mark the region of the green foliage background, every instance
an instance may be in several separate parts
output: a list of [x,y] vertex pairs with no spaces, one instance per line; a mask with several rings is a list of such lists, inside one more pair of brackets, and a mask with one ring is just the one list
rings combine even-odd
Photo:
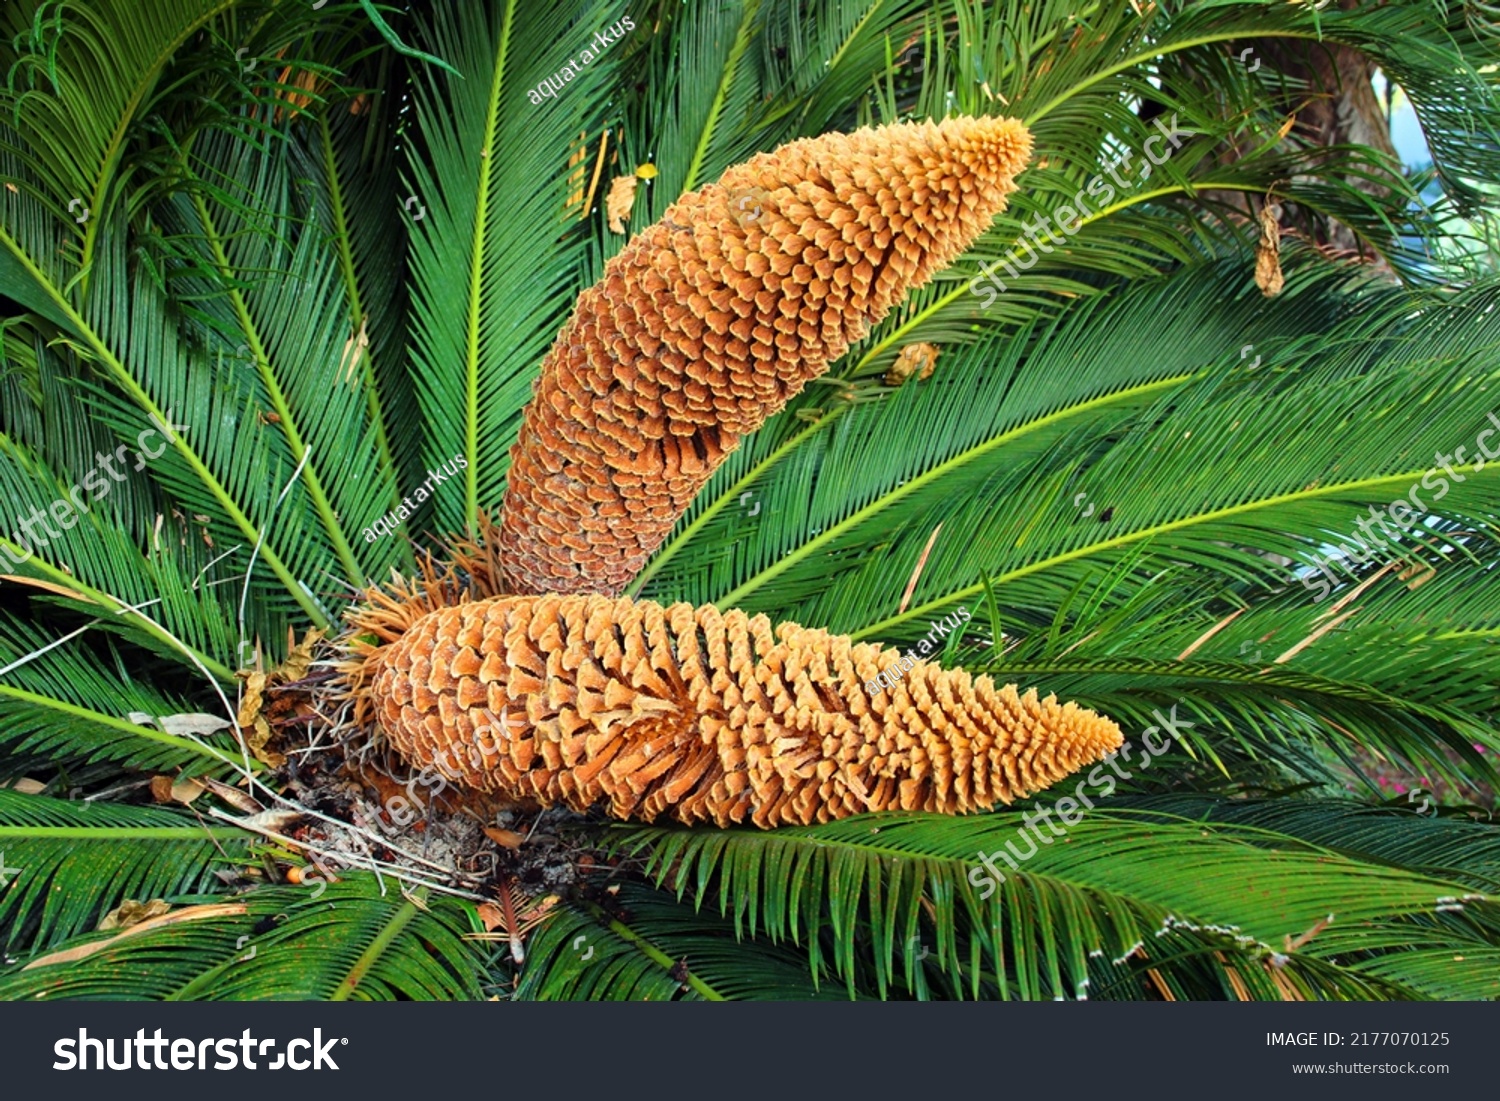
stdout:
[[[1484,274],[1486,239],[1451,248],[1440,227],[1489,227],[1500,166],[1500,31],[1473,5],[1407,0],[1341,10],[1279,0],[1068,4],[1031,0],[729,0],[723,2],[443,0],[413,12],[360,0],[10,0],[0,23],[0,550],[24,557],[17,528],[157,420],[186,425],[169,447],[0,581],[0,781],[39,780],[43,791],[0,790],[0,937],[0,998],[1494,998],[1500,991],[1500,828],[1491,822],[1500,739],[1500,466],[1470,459],[1400,545],[1400,562],[1357,565],[1324,602],[1300,579],[1370,508],[1400,498],[1499,416],[1500,283]],[[472,903],[357,873],[321,894],[286,886],[232,892],[215,872],[264,865],[275,845],[187,808],[142,805],[151,773],[233,779],[243,755],[229,734],[177,735],[130,717],[232,712],[246,642],[279,661],[291,631],[335,627],[352,587],[415,569],[415,551],[498,506],[530,381],[573,301],[627,240],[604,226],[607,181],[649,161],[629,222],[636,230],[732,164],[801,135],[949,114],[1011,114],[1033,128],[1038,154],[1010,208],[961,262],[919,291],[726,462],[631,589],[642,598],[716,602],[899,645],[962,604],[993,630],[958,641],[943,659],[1107,711],[1133,737],[1171,706],[1194,723],[1182,744],[984,898],[969,872],[1011,838],[1032,803],[970,818],[888,814],[771,833],[578,823],[575,841],[622,856],[615,893],[573,891],[528,939],[525,965],[485,941]],[[1270,40],[1362,51],[1411,97],[1434,157],[1431,171],[1409,175],[1370,147],[1312,145],[1286,123],[1289,105],[1321,91],[1235,58]],[[982,309],[965,284],[1112,162],[1157,131],[1150,116],[1177,117],[1193,138]],[[126,898],[243,903],[243,913],[128,937],[76,962],[26,963],[97,938],[98,919]],[[1256,229],[1245,202],[1272,196],[1296,214],[1282,295],[1265,300],[1251,280]],[[361,537],[436,465],[461,454],[469,465],[393,538]],[[527,93],[626,13],[637,27],[540,106]],[[941,346],[935,377],[891,388],[881,378],[903,346]],[[1332,220],[1356,234],[1364,264],[1305,243]],[[1440,793],[1431,806],[1381,786],[1389,769]],[[937,526],[942,529],[904,612],[900,594]],[[588,187],[602,140],[607,156],[597,193]]]

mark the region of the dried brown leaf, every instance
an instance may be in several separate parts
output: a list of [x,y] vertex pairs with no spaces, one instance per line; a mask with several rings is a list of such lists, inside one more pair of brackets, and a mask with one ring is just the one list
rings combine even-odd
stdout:
[[259,714],[263,705],[263,694],[268,677],[264,672],[252,672],[246,676],[246,686],[236,722],[242,727],[251,725]]
[[920,380],[925,380],[931,377],[935,370],[935,363],[940,350],[937,346],[923,341],[903,346],[895,361],[884,377],[885,384],[897,387],[917,372]]
[[909,579],[898,609],[898,615],[905,612],[927,560],[943,525],[939,523],[933,530]]
[[606,213],[610,230],[618,235],[626,232],[625,222],[629,219],[633,205],[638,179],[636,175],[624,175],[615,178],[612,182],[606,201]]
[[1284,935],[1284,948],[1289,953],[1298,951],[1333,923],[1335,915],[1330,914],[1323,918],[1318,920],[1306,931],[1294,937],[1290,934]]
[[116,929],[127,929],[149,919],[168,913],[172,907],[163,899],[155,899],[145,902],[127,899],[104,916],[97,927],[100,932]]
[[96,604],[100,602],[80,592],[62,585],[20,575],[0,574],[0,580],[28,586],[59,595],[71,600],[87,604]]
[[247,746],[256,758],[273,767],[278,767],[285,762],[285,756],[266,748],[272,734],[270,725],[262,713],[265,702],[264,695],[268,674],[260,672],[252,672],[247,675],[245,692],[237,718]]
[[1284,284],[1284,277],[1279,260],[1279,250],[1281,230],[1279,222],[1280,206],[1274,203],[1267,203],[1258,214],[1261,234],[1256,246],[1255,282],[1265,297],[1275,297],[1280,293]]
[[303,818],[301,812],[282,809],[271,809],[257,812],[242,820],[238,820],[236,824],[256,832],[277,835],[283,834]]
[[264,809],[259,802],[249,795],[223,782],[203,776],[198,781],[222,800],[243,813],[254,814]]
[[315,629],[308,629],[301,643],[291,648],[286,660],[274,671],[273,676],[279,676],[285,684],[300,681],[306,677],[312,665],[314,648],[325,637],[322,631]]
[[223,717],[205,713],[185,713],[157,717],[155,723],[163,732],[181,737],[194,736],[207,736],[229,728],[232,724]]
[[586,219],[592,211],[594,199],[602,172],[606,161],[606,154],[609,144],[608,139],[609,131],[606,127],[601,133],[601,139],[598,156],[595,162],[586,193],[581,204],[580,220]]
[[254,757],[273,768],[280,768],[286,761],[285,755],[269,747],[273,731],[264,716],[257,716],[253,724],[245,733],[246,743]]
[[27,964],[22,970],[26,971],[57,963],[77,962],[112,946],[122,940],[159,928],[190,921],[242,915],[247,912],[247,905],[242,903],[195,905],[139,922],[114,937],[77,946],[41,957]]
[[370,341],[367,329],[368,316],[361,320],[358,331],[347,341],[341,354],[340,367],[340,375],[341,381],[353,382],[355,371],[361,359],[367,352]]
[[567,166],[571,170],[567,178],[571,188],[565,205],[570,208],[583,202],[583,180],[586,170],[580,166],[587,155],[587,131],[580,133],[578,143],[574,145],[568,157]]
[[187,778],[171,784],[169,790],[169,796],[171,800],[186,805],[190,804],[204,792],[205,786],[199,779]]
[[486,827],[483,831],[487,837],[502,847],[513,850],[519,849],[526,838],[523,834],[510,830]]

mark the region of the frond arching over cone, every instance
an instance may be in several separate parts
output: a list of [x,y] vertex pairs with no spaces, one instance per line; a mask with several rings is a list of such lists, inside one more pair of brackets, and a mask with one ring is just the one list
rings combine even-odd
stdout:
[[719,182],[684,196],[606,265],[603,280],[584,292],[545,361],[513,453],[499,539],[510,592],[618,592],[635,576],[712,473],[741,440],[821,373],[906,295],[959,256],[1000,212],[1031,152],[1031,135],[1018,120],[954,117],[940,123],[905,123],[796,141],[727,171]]
[[406,626],[394,604],[354,615],[354,624],[396,641],[379,647],[355,642],[351,683],[396,749],[411,763],[473,789],[582,811],[602,802],[613,817],[754,824],[763,827],[824,821],[873,810],[972,811],[1027,796],[1100,759],[1123,742],[1117,725],[1091,711],[955,670],[919,662],[886,691],[871,697],[865,684],[901,662],[900,652],[788,623],[774,628],[766,617],[682,603],[668,607],[601,595],[497,597],[437,608]]

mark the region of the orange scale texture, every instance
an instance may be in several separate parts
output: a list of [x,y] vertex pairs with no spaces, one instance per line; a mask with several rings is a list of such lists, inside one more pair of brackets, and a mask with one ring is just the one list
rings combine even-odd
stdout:
[[[659,223],[641,232],[608,264],[599,283],[583,292],[543,365],[516,444],[496,541],[505,588],[518,593],[618,593],[637,574],[714,471],[742,440],[826,369],[910,292],[960,256],[1003,208],[1031,154],[1031,135],[1019,121],[993,118],[953,118],[942,122],[906,123],[800,140],[728,170],[719,182],[683,196],[668,209],[664,222],[692,228],[686,233]],[[752,188],[758,215],[743,215],[739,203]]]
[[864,685],[902,661],[900,652],[788,623],[774,627],[766,617],[681,603],[669,607],[600,595],[503,596],[440,607],[417,618],[394,641],[369,655],[367,701],[389,742],[415,767],[436,769],[466,787],[508,799],[587,810],[600,805],[614,818],[777,826],[827,821],[869,811],[971,812],[1026,797],[1093,763],[1123,744],[1117,724],[1077,705],[919,661],[894,688],[871,698]]

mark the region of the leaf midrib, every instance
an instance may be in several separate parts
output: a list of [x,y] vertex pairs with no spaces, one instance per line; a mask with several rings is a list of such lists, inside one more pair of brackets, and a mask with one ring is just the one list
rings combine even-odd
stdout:
[[[853,375],[863,370],[879,355],[897,343],[904,343],[918,326],[970,293],[968,284],[986,274],[982,271],[977,275],[960,281],[960,285],[948,293],[939,295],[928,305],[891,330],[885,337],[874,343],[861,355],[849,374]],[[1181,185],[1172,185],[1143,192],[1134,192],[1128,200],[1117,201],[1087,216],[1076,219],[1079,230],[1111,215],[1153,199],[1175,194],[1188,194],[1189,189]],[[1257,194],[1263,193],[1264,189],[1232,181],[1203,180],[1193,183],[1193,190],[1239,191]],[[1017,284],[1030,277],[1029,271]]]
[[235,840],[251,836],[241,831],[200,826],[186,827],[157,827],[135,826],[101,827],[14,826],[0,825],[0,839],[29,840],[51,839],[74,840],[107,840],[128,841],[151,840],[186,841]]
[[[394,913],[375,937],[350,967],[329,997],[329,1002],[340,1002],[348,1000],[355,992],[361,982],[399,935],[418,915],[418,905],[408,898],[401,908]],[[424,897],[427,892],[423,889],[418,891],[418,897]]]
[[[49,696],[12,686],[0,685],[0,698],[7,697],[113,729],[129,735],[214,759],[237,768],[241,767],[241,761],[211,746],[147,727]],[[253,767],[262,767],[257,760]]]
[[[353,250],[343,186],[333,148],[332,135],[325,110],[320,111],[317,117],[334,223],[334,242],[357,333],[367,319],[353,257]],[[383,408],[376,382],[372,352],[366,347],[358,351],[364,370],[369,414],[375,430],[376,442],[382,461],[381,471],[394,472],[396,467],[387,432]],[[400,501],[393,481],[390,487],[393,501]]]
[[[102,208],[105,191],[123,154],[125,137],[143,101],[159,80],[162,71],[183,44],[206,23],[235,5],[240,0],[224,0],[192,22],[159,54],[130,98],[106,147],[97,182],[91,196],[90,210],[97,214]],[[103,219],[97,216],[90,219],[85,231],[80,267],[86,282]]]
[[718,603],[731,607],[739,604],[747,593],[754,591],[792,567],[799,564],[833,540],[936,480],[982,457],[1002,445],[1075,416],[1176,386],[1197,376],[1177,375],[1112,392],[1023,423],[962,452],[883,494],[866,506],[857,510],[723,596]]
[[[90,346],[117,383],[148,416],[165,425],[168,421],[167,415],[125,368],[98,333],[88,324],[62,291],[51,282],[4,226],[0,224],[0,244],[5,246],[57,306],[73,329]],[[263,533],[254,525],[196,452],[187,444],[182,433],[170,432],[170,442],[245,537],[253,544],[261,543]],[[326,629],[329,625],[326,616],[304,589],[269,542],[260,547],[260,555],[316,626]]]
[[853,405],[844,404],[824,415],[807,428],[797,433],[756,463],[743,475],[721,493],[663,547],[626,590],[628,595],[636,597],[661,568],[688,544],[693,536],[728,505],[742,487],[750,484],[809,438],[825,428]]
[[729,90],[741,60],[749,44],[750,30],[759,6],[758,0],[747,0],[735,41],[725,62],[716,92],[698,139],[684,179],[682,191],[686,192],[695,190],[708,151],[708,147],[723,111]]
[[314,461],[296,425],[296,419],[273,368],[258,326],[251,315],[243,293],[235,279],[222,236],[200,192],[195,191],[191,197],[205,231],[205,237],[224,283],[231,307],[254,356],[257,368],[287,441],[294,462],[302,467],[308,494],[349,580],[357,583],[364,576],[337,518]]
[[[1401,472],[1276,495],[1164,522],[1048,557],[991,577],[992,584],[998,585],[1099,552],[1115,549],[1151,537],[1264,509],[1291,503],[1314,500],[1334,494],[1402,484],[1409,485],[1430,473],[1441,473],[1441,467],[1409,472]],[[972,598],[982,591],[982,584],[976,583],[856,631],[849,636],[856,641],[914,618],[920,618],[957,599]],[[1473,474],[1480,473],[1475,464],[1457,467]],[[1500,468],[1500,464],[1487,464],[1494,468]]]
[[479,345],[482,318],[483,290],[491,188],[498,166],[495,145],[500,124],[499,109],[505,78],[516,0],[508,0],[503,14],[495,65],[486,111],[484,148],[479,151],[481,169],[478,184],[469,276],[469,290],[466,314],[464,448],[469,460],[465,470],[465,520],[471,536],[478,529],[478,453],[480,381]]
[[[139,608],[88,584],[36,555],[33,551],[27,561],[33,569],[46,575],[59,587],[73,590],[82,598],[123,617],[134,616],[141,630],[171,648],[180,651],[202,665],[207,671],[225,681],[234,680],[233,671],[227,666],[175,637],[149,617],[140,614]],[[0,532],[0,545],[12,559],[23,554],[21,547]]]

